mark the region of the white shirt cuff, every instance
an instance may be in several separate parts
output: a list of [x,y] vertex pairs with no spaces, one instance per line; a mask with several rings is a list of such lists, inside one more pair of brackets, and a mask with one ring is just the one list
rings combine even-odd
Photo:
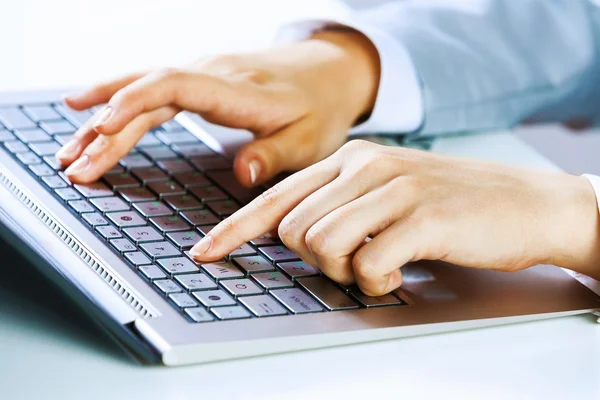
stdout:
[[411,133],[420,129],[423,125],[424,115],[423,94],[416,68],[408,51],[402,44],[379,29],[366,23],[347,15],[342,17],[294,22],[283,26],[280,30],[276,40],[280,42],[290,42],[306,39],[314,32],[325,29],[329,26],[340,25],[354,29],[360,32],[370,39],[378,51],[380,59],[380,79],[376,101],[372,112],[367,120],[357,125],[351,129],[350,134],[375,133]]
[[583,176],[587,178],[590,182],[595,191],[598,202],[599,210],[600,208],[600,177],[593,175],[585,174],[581,176]]

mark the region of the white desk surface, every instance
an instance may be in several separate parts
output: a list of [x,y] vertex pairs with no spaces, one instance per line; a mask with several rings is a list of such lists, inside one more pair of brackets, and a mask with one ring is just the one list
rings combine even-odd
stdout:
[[[172,399],[271,398],[276,399],[367,398],[436,398],[515,399],[551,398],[600,399],[600,327],[590,315],[469,331],[171,369],[141,366],[131,361],[111,342],[94,332],[94,328],[74,317],[73,311],[50,290],[42,289],[47,284],[30,271],[20,271],[14,276],[0,280],[0,398],[11,399],[53,398],[66,399],[95,399],[118,398]],[[279,21],[309,13],[309,7],[319,7],[319,1],[230,1],[172,0],[161,2],[149,0],[54,0],[25,0],[0,2],[0,90],[12,90],[76,86],[129,71],[162,65],[177,65],[188,62],[205,53],[231,51],[261,46],[267,43]],[[508,133],[485,137],[450,139],[436,143],[437,152],[491,157],[497,160],[545,167],[545,160],[535,157]],[[1,263],[0,268],[15,271],[18,266]]]

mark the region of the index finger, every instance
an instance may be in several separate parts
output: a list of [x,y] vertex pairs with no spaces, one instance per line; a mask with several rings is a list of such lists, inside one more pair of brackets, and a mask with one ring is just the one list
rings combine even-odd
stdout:
[[340,167],[332,156],[289,177],[266,191],[244,207],[220,223],[206,236],[191,249],[190,253],[198,262],[211,261],[222,258],[243,244],[263,234],[276,230],[282,219],[309,195],[332,181],[339,175]]

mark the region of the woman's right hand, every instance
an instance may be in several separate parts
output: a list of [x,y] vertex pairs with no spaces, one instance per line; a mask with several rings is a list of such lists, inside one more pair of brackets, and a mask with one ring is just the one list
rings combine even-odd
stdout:
[[182,109],[198,113],[209,122],[251,131],[256,139],[241,149],[236,156],[234,168],[238,180],[245,186],[253,186],[268,180],[279,172],[299,170],[324,158],[336,151],[345,141],[349,128],[373,107],[379,81],[379,60],[376,50],[368,39],[355,31],[324,31],[315,34],[311,39],[262,52],[221,56],[201,60],[187,68],[162,70],[130,76],[95,86],[81,93],[67,97],[66,102],[72,109],[83,110],[96,105],[107,103],[94,117],[80,128],[71,140],[56,155],[67,168],[66,174],[73,182],[84,183],[96,180],[127,154],[147,131],[174,117]]

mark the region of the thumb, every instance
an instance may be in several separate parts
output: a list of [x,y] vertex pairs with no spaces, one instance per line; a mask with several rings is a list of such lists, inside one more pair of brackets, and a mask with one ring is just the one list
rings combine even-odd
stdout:
[[303,169],[321,158],[317,151],[320,147],[318,141],[320,136],[312,123],[305,120],[301,120],[269,136],[257,139],[248,144],[238,151],[235,158],[234,169],[237,178],[242,185],[249,187],[255,186],[272,178],[282,171]]

